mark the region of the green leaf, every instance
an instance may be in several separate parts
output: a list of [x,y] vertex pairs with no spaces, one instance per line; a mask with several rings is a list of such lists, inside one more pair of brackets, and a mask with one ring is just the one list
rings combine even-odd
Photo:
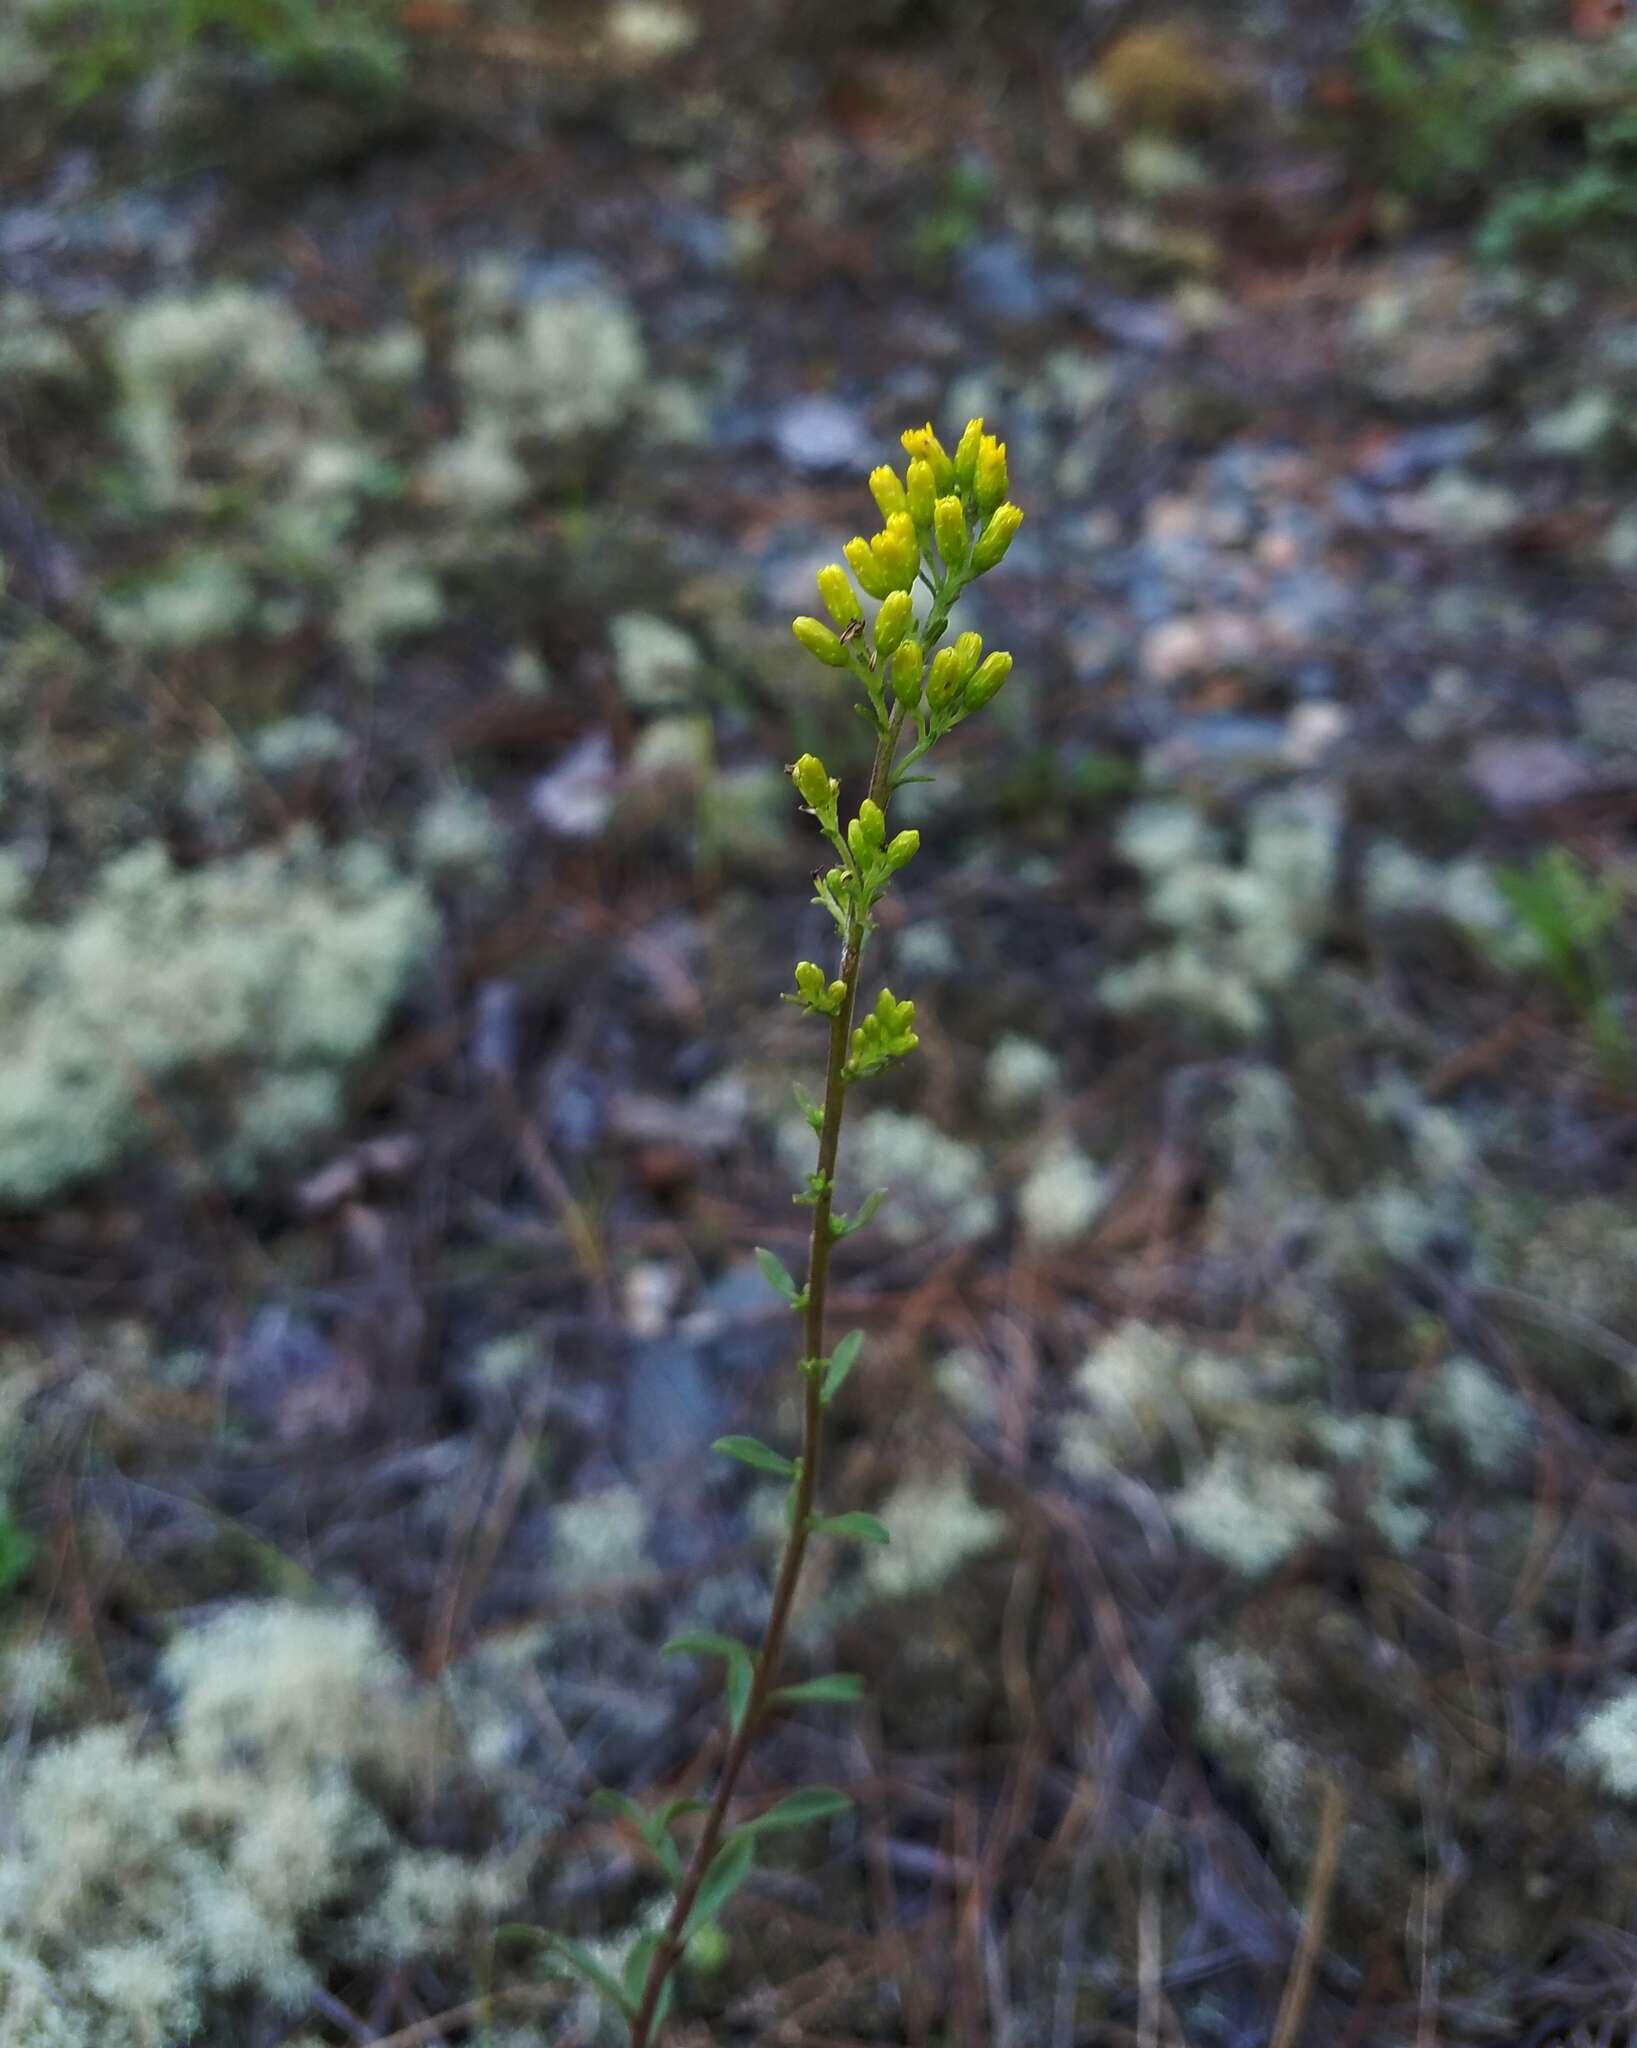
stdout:
[[680,1856],[669,1834],[669,1824],[675,1809],[702,1802],[676,1801],[652,1812],[628,1796],[612,1789],[602,1789],[593,1796],[592,1806],[616,1814],[632,1823],[643,1841],[673,1883],[680,1883],[682,1871]]
[[837,1673],[780,1688],[773,1696],[774,1701],[788,1705],[829,1704],[852,1704],[863,1697],[864,1687],[862,1678],[856,1674]]
[[816,1134],[822,1132],[824,1124],[824,1110],[805,1087],[798,1083],[794,1085],[794,1093],[798,1106],[809,1126]]
[[830,1229],[833,1239],[840,1240],[867,1226],[877,1212],[888,1191],[880,1188],[868,1195],[858,1211],[852,1216],[831,1216]]
[[631,1797],[614,1789],[604,1788],[594,1794],[591,1803],[595,1809],[615,1814],[632,1821],[640,1832],[646,1832],[651,1817],[647,1810]]
[[745,1646],[731,1638],[708,1632],[695,1632],[672,1640],[663,1646],[662,1654],[696,1654],[722,1657],[725,1661],[724,1688],[733,1728],[737,1730],[748,1704],[754,1676],[753,1660]]
[[755,1257],[764,1276],[791,1308],[801,1305],[802,1297],[791,1274],[776,1254],[764,1247],[756,1247]]
[[859,1356],[864,1340],[864,1331],[855,1329],[842,1338],[831,1353],[821,1388],[821,1399],[826,1405],[832,1400],[851,1372]]
[[732,1435],[716,1439],[711,1448],[754,1468],[787,1477],[795,1475],[797,1468],[793,1461],[748,1435]]
[[658,1929],[640,1935],[633,1944],[626,1958],[622,1973],[625,1995],[633,2010],[640,2000],[652,1959],[662,1937]]
[[890,1543],[890,1536],[884,1524],[876,1517],[867,1513],[855,1511],[837,1516],[812,1518],[808,1526],[813,1533],[831,1535],[879,1545]]
[[735,1833],[719,1850],[706,1872],[683,1930],[684,1941],[703,1924],[718,1917],[727,1902],[750,1874],[755,1860],[755,1839],[747,1832],[742,1830]]
[[708,1811],[708,1801],[692,1796],[670,1800],[657,1809],[653,1817],[656,1824],[666,1829],[670,1828],[678,1818],[695,1813]]
[[28,1571],[35,1553],[34,1539],[28,1531],[0,1509],[0,1593],[7,1592],[22,1580]]
[[793,1829],[849,1811],[855,1803],[848,1796],[825,1788],[809,1788],[791,1794],[741,1828],[739,1834],[758,1836]]
[[533,1929],[509,1928],[501,1933],[538,1933],[555,1956],[568,1966],[569,1971],[595,1990],[617,2010],[629,2018],[634,2014],[634,2007],[613,1975],[579,1943],[560,1935]]

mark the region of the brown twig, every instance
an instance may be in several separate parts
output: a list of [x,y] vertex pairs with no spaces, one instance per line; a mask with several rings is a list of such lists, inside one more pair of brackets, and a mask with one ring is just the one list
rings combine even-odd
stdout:
[[1301,1932],[1277,2016],[1269,2048],[1294,2048],[1304,2025],[1328,1917],[1329,1906],[1344,1832],[1347,1798],[1335,1781],[1326,1779],[1319,1821],[1318,1837]]

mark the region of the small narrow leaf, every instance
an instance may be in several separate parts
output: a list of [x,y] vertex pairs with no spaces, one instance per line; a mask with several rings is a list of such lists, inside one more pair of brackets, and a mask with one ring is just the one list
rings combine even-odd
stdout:
[[684,1941],[707,1922],[717,1918],[727,1902],[748,1877],[754,1865],[755,1840],[748,1832],[738,1831],[717,1852],[705,1875],[683,1930]]
[[879,1545],[890,1543],[890,1536],[884,1524],[876,1516],[856,1511],[832,1517],[814,1517],[808,1526],[813,1533],[831,1535]]
[[737,1733],[748,1706],[753,1680],[753,1667],[748,1655],[742,1662],[735,1660],[726,1666],[724,1689],[729,1711],[730,1724],[733,1732]]
[[739,1832],[758,1836],[792,1829],[849,1811],[854,1803],[848,1796],[826,1788],[810,1788],[789,1795],[763,1814],[743,1826]]
[[661,1939],[661,1932],[656,1929],[640,1935],[633,1944],[627,1956],[622,1973],[625,1993],[630,2006],[634,2008],[640,1999],[654,1953]]
[[634,2008],[621,1986],[609,1971],[594,1958],[581,1944],[561,1935],[547,1934],[545,1938],[548,1947],[574,1974],[605,1998],[615,2009],[628,2017],[632,2016]]
[[650,1815],[636,1800],[617,1790],[605,1788],[594,1793],[591,1803],[597,1809],[618,1815],[633,1822],[640,1833],[644,1832],[649,1824]]
[[798,1299],[798,1291],[793,1278],[781,1260],[770,1250],[764,1247],[756,1247],[755,1256],[762,1273],[769,1283],[790,1306],[794,1307]]
[[653,1817],[656,1824],[668,1829],[681,1817],[707,1811],[707,1801],[694,1797],[683,1797],[668,1801],[656,1810]]
[[662,1654],[695,1654],[722,1657],[725,1661],[724,1688],[733,1727],[737,1730],[748,1703],[753,1681],[754,1669],[751,1655],[744,1645],[728,1637],[708,1632],[696,1632],[676,1638],[663,1646]]
[[856,1674],[837,1673],[780,1688],[773,1696],[775,1701],[788,1705],[829,1704],[852,1704],[863,1698],[863,1679]]
[[859,1356],[864,1340],[864,1331],[855,1329],[842,1338],[831,1353],[821,1390],[821,1399],[826,1405],[832,1400],[851,1372]]
[[794,1475],[797,1468],[793,1461],[748,1435],[732,1435],[716,1439],[711,1448],[754,1468],[788,1477]]
[[830,1224],[831,1234],[834,1239],[842,1239],[867,1226],[877,1212],[887,1193],[886,1189],[878,1189],[867,1196],[857,1212],[850,1216],[832,1216]]

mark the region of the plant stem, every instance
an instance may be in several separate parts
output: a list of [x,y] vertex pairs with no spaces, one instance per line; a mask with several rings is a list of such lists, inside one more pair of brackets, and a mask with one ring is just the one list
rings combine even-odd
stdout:
[[[661,1993],[682,1952],[684,1930],[702,1882],[721,1841],[730,1804],[775,1681],[805,1555],[820,1472],[823,1418],[822,1369],[805,1370],[801,1455],[789,1531],[744,1713],[729,1745],[715,1791],[660,1940],[651,1959],[630,2036],[630,2048],[650,2048]],[[846,932],[838,976],[847,991],[831,1021],[818,1163],[822,1191],[813,1204],[803,1334],[803,1361],[824,1358],[824,1328],[832,1233],[833,1186],[846,1093],[844,1076],[867,923],[855,909]],[[890,775],[905,713],[896,708],[877,743],[868,795],[884,809],[890,794]]]

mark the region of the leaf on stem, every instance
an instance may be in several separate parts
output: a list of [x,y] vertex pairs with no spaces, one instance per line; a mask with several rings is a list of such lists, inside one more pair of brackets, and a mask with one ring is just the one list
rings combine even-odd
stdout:
[[831,1216],[830,1231],[833,1239],[839,1240],[868,1225],[877,1212],[888,1191],[880,1188],[868,1195],[856,1213],[851,1217],[839,1215]]
[[806,1304],[806,1290],[798,1290],[794,1279],[778,1256],[765,1247],[756,1247],[755,1252],[756,1260],[765,1278],[793,1310],[802,1307]]
[[710,1632],[695,1632],[674,1639],[663,1646],[662,1654],[695,1654],[721,1657],[725,1663],[724,1685],[732,1727],[736,1731],[743,1717],[750,1695],[754,1674],[753,1660],[744,1645],[730,1638]]
[[789,1795],[738,1830],[739,1835],[762,1835],[789,1830],[848,1811],[855,1803],[847,1795],[825,1788],[808,1788]]
[[863,1697],[864,1685],[860,1675],[848,1673],[836,1673],[779,1688],[772,1697],[775,1702],[793,1706],[819,1704],[854,1704]]
[[540,1935],[549,1950],[571,1973],[596,1991],[618,2011],[630,2018],[634,2012],[634,2005],[612,1973],[596,1960],[583,1945],[567,1937],[539,1930],[514,1927],[500,1930],[501,1934],[527,1933]]
[[864,1340],[864,1332],[856,1328],[841,1339],[830,1354],[821,1388],[821,1401],[828,1405],[850,1374],[859,1357]]
[[785,1477],[795,1476],[797,1465],[789,1458],[776,1452],[756,1438],[746,1435],[729,1435],[715,1440],[711,1449],[729,1456],[750,1467]]
[[755,1857],[755,1839],[747,1832],[742,1830],[735,1833],[717,1852],[704,1876],[682,1932],[684,1942],[701,1926],[715,1919],[752,1871]]
[[812,1533],[830,1535],[878,1545],[887,1545],[890,1541],[890,1535],[884,1524],[877,1517],[864,1512],[855,1511],[836,1516],[813,1517],[808,1525]]
[[794,1093],[798,1106],[809,1126],[816,1134],[822,1132],[824,1124],[824,1112],[822,1107],[805,1087],[798,1083],[794,1085]]

